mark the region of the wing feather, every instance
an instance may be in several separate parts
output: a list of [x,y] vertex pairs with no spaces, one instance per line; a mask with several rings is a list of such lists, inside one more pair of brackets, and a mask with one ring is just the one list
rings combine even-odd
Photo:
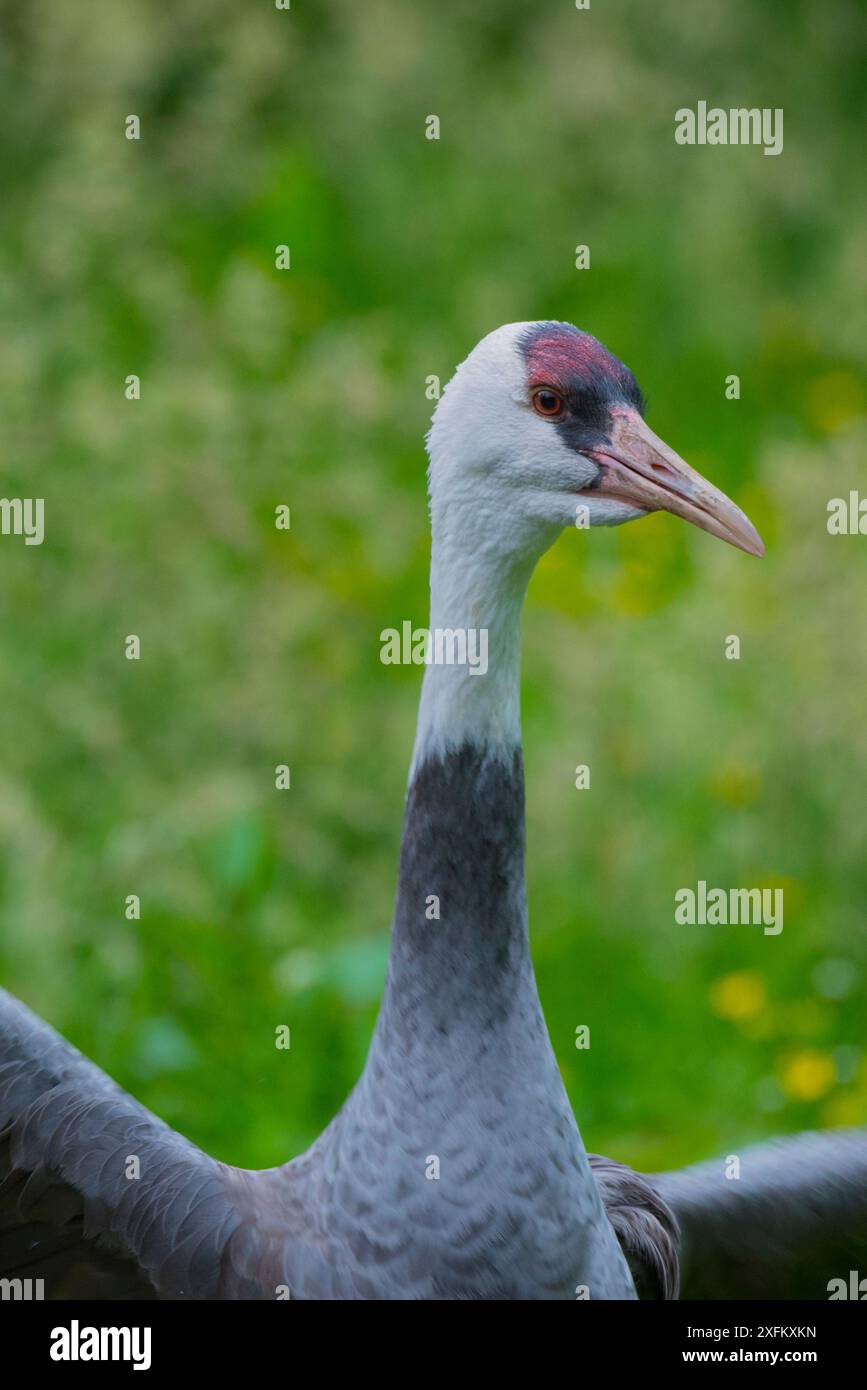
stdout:
[[748,1148],[739,1156],[739,1177],[727,1177],[733,1166],[722,1158],[648,1179],[675,1214],[681,1234],[681,1298],[695,1299],[828,1299],[831,1279],[848,1280],[850,1269],[867,1276],[867,1129],[855,1129],[799,1134]]
[[[0,989],[0,1276],[45,1279],[45,1297],[119,1297],[209,1298],[218,1295],[223,1251],[240,1218],[227,1193],[225,1169],[155,1117],[15,998]],[[139,1160],[139,1177],[128,1177],[132,1155]]]

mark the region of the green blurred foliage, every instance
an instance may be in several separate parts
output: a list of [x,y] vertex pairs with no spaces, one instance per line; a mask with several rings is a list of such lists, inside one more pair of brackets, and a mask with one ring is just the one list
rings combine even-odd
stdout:
[[[379,630],[426,614],[425,377],[448,375],[480,336],[504,321],[556,316],[591,330],[634,368],[649,398],[652,427],[749,510],[769,544],[760,564],[662,515],[613,532],[565,536],[539,567],[524,620],[529,893],[535,962],[551,1034],[588,1146],[643,1167],[678,1163],[779,1129],[867,1121],[864,1045],[867,539],[826,534],[826,501],[864,483],[867,223],[856,174],[864,161],[864,9],[854,0],[677,0],[526,4],[487,0],[436,6],[296,0],[290,12],[220,0],[1,4],[0,418],[4,496],[45,496],[47,537],[41,549],[2,537],[1,978],[148,1105],[224,1160],[275,1164],[306,1145],[339,1106],[362,1066],[382,984],[419,672],[379,664]],[[676,146],[673,111],[697,101],[785,108],[785,152]],[[785,887],[785,931],[674,926],[673,894],[697,882]],[[142,637],[142,661],[124,660],[126,634]],[[591,764],[592,790],[575,791],[574,767]],[[141,922],[124,920],[127,894],[142,895]],[[292,766],[291,792],[273,789],[279,762]],[[723,659],[727,634],[741,635],[741,661]],[[293,508],[289,533],[272,525],[279,502]],[[124,399],[127,374],[142,376],[141,401]],[[591,245],[591,270],[574,269],[576,244]],[[140,115],[141,141],[123,138],[127,114]],[[274,269],[279,243],[291,245],[292,270]],[[429,113],[442,121],[440,142],[423,138]],[[741,376],[741,400],[723,396],[730,372]],[[273,1047],[278,1024],[292,1030],[290,1051]],[[573,1046],[580,1023],[591,1025],[590,1051]]]

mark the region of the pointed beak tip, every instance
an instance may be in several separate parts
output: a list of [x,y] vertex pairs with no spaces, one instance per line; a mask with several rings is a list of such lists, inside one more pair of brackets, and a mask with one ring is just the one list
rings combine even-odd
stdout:
[[740,536],[734,541],[735,545],[746,553],[758,558],[764,558],[766,551],[765,545],[757,530],[749,522],[749,533],[744,536]]

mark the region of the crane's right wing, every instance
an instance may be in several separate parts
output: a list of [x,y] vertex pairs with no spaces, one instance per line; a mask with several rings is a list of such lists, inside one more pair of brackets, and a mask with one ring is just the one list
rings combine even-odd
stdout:
[[647,1178],[674,1214],[680,1229],[681,1298],[691,1299],[830,1299],[833,1279],[849,1283],[852,1270],[867,1280],[867,1129],[855,1129],[808,1133],[777,1139],[746,1149],[739,1157],[739,1176],[728,1176],[734,1166],[721,1159]]
[[222,1165],[206,1156],[129,1096],[50,1027],[5,991],[0,989],[0,1277],[5,1297],[37,1296],[23,1281],[42,1279],[44,1298],[217,1298],[223,1251],[241,1219],[227,1194]]

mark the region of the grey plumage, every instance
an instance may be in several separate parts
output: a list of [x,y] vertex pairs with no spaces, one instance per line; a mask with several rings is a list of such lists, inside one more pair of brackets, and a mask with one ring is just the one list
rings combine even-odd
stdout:
[[589,1161],[610,1221],[630,1267],[639,1298],[670,1300],[678,1298],[680,1277],[679,1264],[680,1229],[673,1210],[647,1178],[624,1165],[599,1155],[589,1154]]
[[648,1181],[674,1212],[680,1229],[681,1297],[708,1299],[828,1299],[830,1280],[847,1277],[852,1268],[867,1276],[867,1134],[862,1128],[789,1136],[747,1148],[739,1156],[739,1177],[726,1177],[727,1165],[723,1158],[653,1177]]
[[[632,1283],[599,1198],[551,1048],[538,997],[529,948],[524,880],[523,769],[519,750],[507,764],[488,758],[483,750],[467,748],[421,766],[409,791],[388,981],[366,1071],[347,1108],[349,1125],[364,1134],[363,1144],[392,1144],[386,1133],[372,1140],[369,1117],[385,1107],[402,1134],[398,1168],[408,1196],[403,1216],[431,1235],[428,1268],[419,1289],[425,1296],[574,1298],[576,1285],[588,1284],[591,1297],[634,1297]],[[427,1153],[440,1157],[440,1181],[417,1181]],[[440,898],[440,920],[427,920],[424,907],[431,893]]]
[[[225,1196],[219,1166],[137,1103],[22,1004],[0,990],[0,1272],[4,1277],[45,1278],[48,1297],[148,1297],[160,1290],[174,1297],[215,1295],[219,1276],[219,1251],[238,1220]],[[142,1176],[137,1180],[125,1177],[130,1156],[138,1157]]]

